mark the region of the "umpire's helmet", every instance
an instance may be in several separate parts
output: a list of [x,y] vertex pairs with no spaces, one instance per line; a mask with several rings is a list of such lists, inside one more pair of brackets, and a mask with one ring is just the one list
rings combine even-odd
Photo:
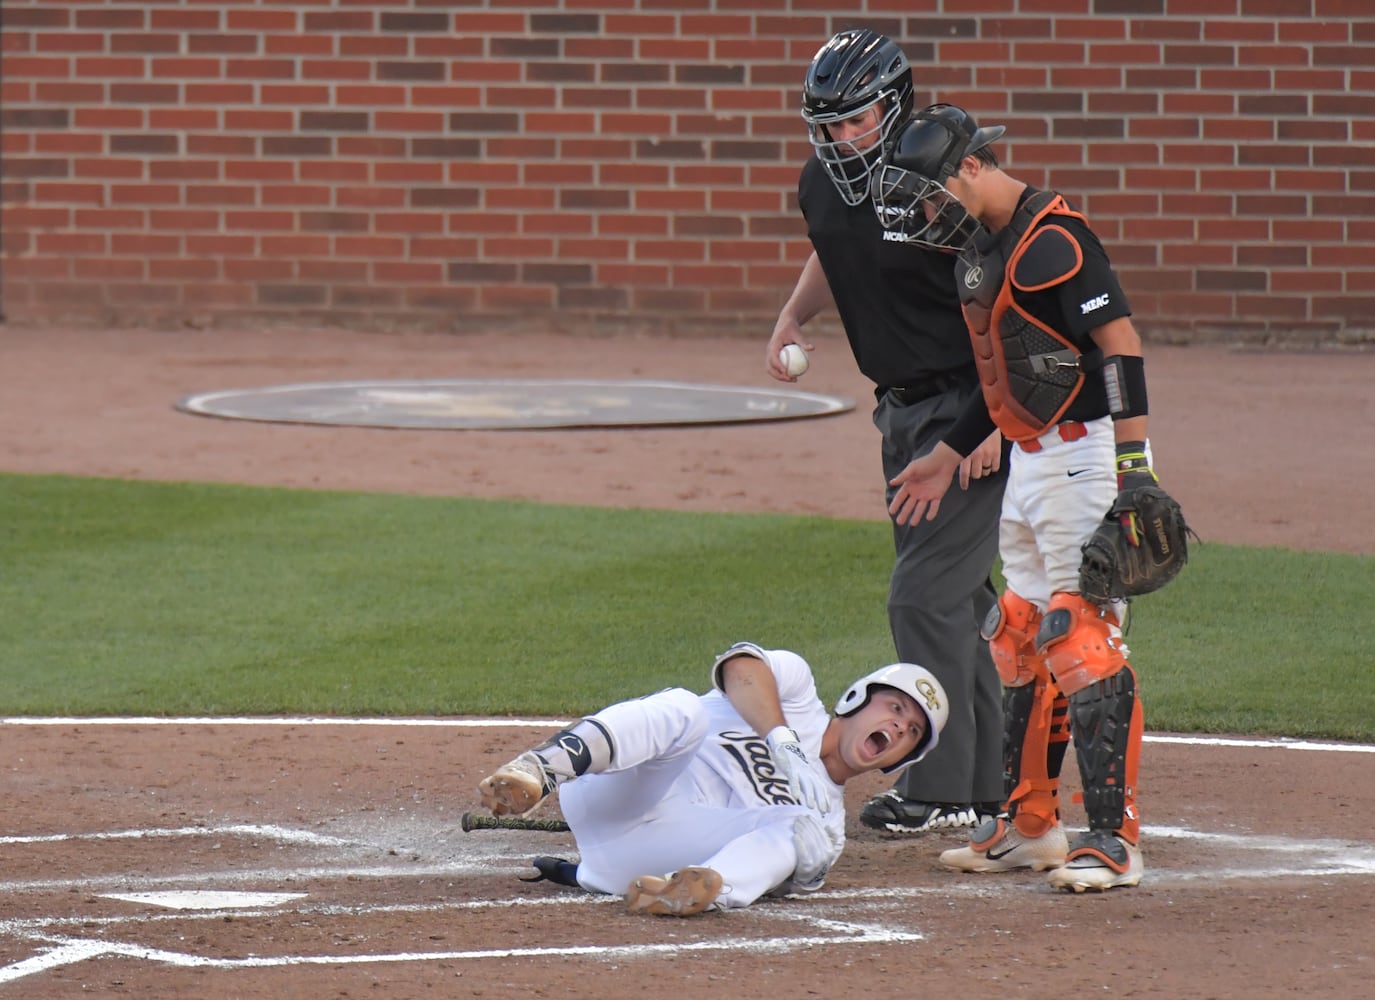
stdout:
[[[880,160],[883,144],[896,122],[907,120],[913,106],[913,86],[910,62],[896,43],[889,38],[867,29],[854,29],[838,33],[820,48],[808,68],[804,81],[801,115],[809,127],[809,135],[818,157],[847,204],[859,205],[869,196],[868,176]],[[858,137],[846,142],[834,142],[826,126],[859,113],[883,101],[884,105],[877,136]],[[855,143],[862,143],[866,138],[873,141],[862,150]]]
[[898,772],[917,762],[936,746],[949,716],[949,706],[945,691],[939,681],[926,668],[908,663],[895,663],[877,670],[854,682],[840,697],[835,708],[835,714],[840,717],[851,715],[867,704],[876,688],[891,688],[904,692],[913,698],[927,719],[926,734],[911,753],[895,764],[881,769],[886,773]]

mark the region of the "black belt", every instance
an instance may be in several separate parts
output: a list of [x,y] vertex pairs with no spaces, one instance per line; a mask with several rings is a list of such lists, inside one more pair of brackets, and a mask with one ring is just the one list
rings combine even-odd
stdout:
[[876,391],[876,397],[881,399],[884,394],[890,394],[895,402],[905,407],[945,393],[972,385],[974,381],[973,374],[942,373],[900,386],[881,386]]

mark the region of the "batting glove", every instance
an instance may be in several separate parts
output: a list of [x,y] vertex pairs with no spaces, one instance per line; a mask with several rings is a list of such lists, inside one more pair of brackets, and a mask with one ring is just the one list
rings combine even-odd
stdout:
[[838,840],[836,834],[811,812],[796,817],[793,826],[793,843],[795,851],[795,867],[789,881],[793,884],[789,888],[804,891],[814,891],[820,889],[831,866],[839,856],[844,844],[843,837]]
[[823,780],[814,769],[801,747],[798,735],[793,729],[780,725],[766,735],[766,742],[777,769],[787,780],[791,795],[797,803],[825,814],[830,809],[830,793]]

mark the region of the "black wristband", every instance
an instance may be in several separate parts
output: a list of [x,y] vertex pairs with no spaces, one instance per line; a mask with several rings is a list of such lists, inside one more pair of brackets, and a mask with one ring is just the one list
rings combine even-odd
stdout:
[[1143,358],[1135,355],[1114,355],[1104,360],[1102,373],[1110,414],[1114,421],[1148,415],[1148,403]]
[[1134,472],[1141,472],[1154,478],[1146,452],[1146,443],[1142,441],[1125,441],[1116,443],[1116,470],[1120,477]]

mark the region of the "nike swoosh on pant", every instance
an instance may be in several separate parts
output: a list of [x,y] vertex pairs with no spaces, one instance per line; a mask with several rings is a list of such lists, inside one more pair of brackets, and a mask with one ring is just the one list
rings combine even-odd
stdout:
[[1080,470],[1076,470],[1068,471],[1067,474],[1068,477],[1072,478],[1087,472],[1092,471],[1091,469],[1082,469]]

